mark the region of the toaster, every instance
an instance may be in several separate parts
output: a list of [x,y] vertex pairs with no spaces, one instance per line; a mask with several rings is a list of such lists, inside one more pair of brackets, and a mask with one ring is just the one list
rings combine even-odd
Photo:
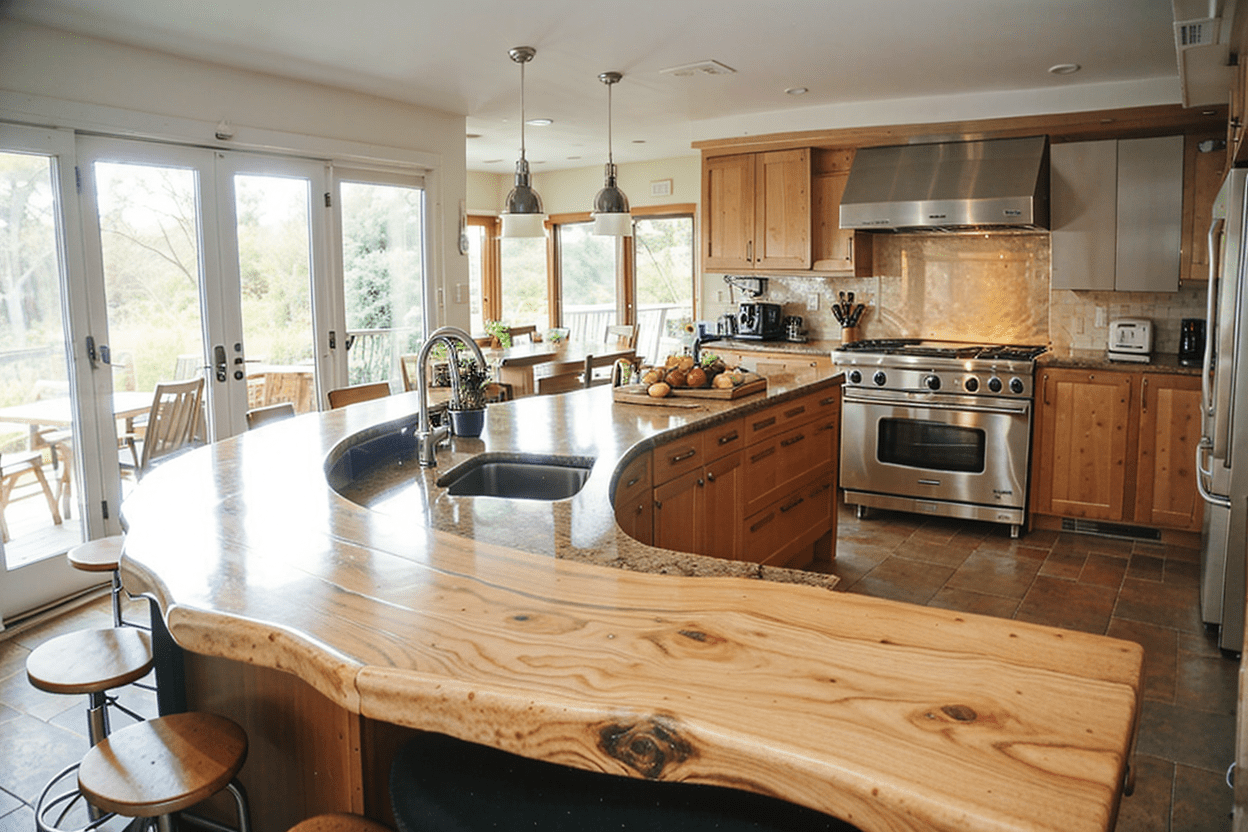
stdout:
[[1108,358],[1112,361],[1120,361],[1146,363],[1150,361],[1152,346],[1152,322],[1145,319],[1125,318],[1111,321],[1109,326],[1108,349]]

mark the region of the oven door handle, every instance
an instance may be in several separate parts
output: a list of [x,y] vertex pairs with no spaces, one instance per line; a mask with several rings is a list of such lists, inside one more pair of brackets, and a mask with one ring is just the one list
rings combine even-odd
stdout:
[[1030,402],[1017,407],[976,405],[972,405],[926,401],[919,401],[911,399],[882,399],[857,397],[847,393],[842,400],[846,405],[851,403],[900,407],[944,410],[1018,416],[1028,415],[1030,411]]

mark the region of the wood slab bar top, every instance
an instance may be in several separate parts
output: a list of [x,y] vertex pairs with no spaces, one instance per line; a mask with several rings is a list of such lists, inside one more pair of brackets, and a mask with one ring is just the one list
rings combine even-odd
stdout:
[[[1134,643],[1017,622],[923,607],[782,582],[793,576],[728,561],[719,573],[703,559],[644,546],[619,532],[610,506],[616,472],[660,440],[839,383],[839,376],[774,378],[756,399],[700,402],[695,410],[613,404],[609,387],[490,406],[484,436],[440,451],[438,469],[422,470],[402,458],[344,457],[411,424],[417,397],[409,394],[284,421],[185,455],[150,473],[123,507],[129,530],[122,566],[126,588],[157,599],[173,638],[188,651],[290,672],[345,709],[374,720],[443,733],[536,758],[615,775],[723,785],[780,797],[842,818],[865,830],[1108,830],[1114,824],[1137,722],[1142,649]],[[480,453],[576,455],[595,459],[589,479],[576,497],[552,502],[452,497],[436,482],[455,466]],[[330,486],[326,474],[353,459],[365,487]]]

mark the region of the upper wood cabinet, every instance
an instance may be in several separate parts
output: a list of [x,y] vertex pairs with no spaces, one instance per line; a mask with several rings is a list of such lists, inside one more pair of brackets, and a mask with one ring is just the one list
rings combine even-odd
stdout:
[[843,272],[863,276],[871,276],[874,235],[849,229],[841,229],[839,221],[840,205],[856,150],[842,148],[838,149],[813,149],[812,154],[812,214],[813,220],[812,269],[821,272]]
[[811,173],[809,148],[705,158],[703,164],[703,269],[710,271],[738,271],[788,269],[809,269],[811,265]]
[[1051,147],[1051,255],[1053,288],[1134,291],[1177,291],[1179,284],[1184,225],[1183,206],[1184,138],[1177,135],[1151,138],[1058,144]]
[[[1214,147],[1214,141],[1222,137],[1211,135],[1187,135],[1185,139],[1184,155],[1183,244],[1180,278],[1180,284],[1207,282],[1209,275],[1209,261],[1207,236],[1212,217],[1213,203],[1220,188],[1226,168],[1227,153],[1225,147]],[[1207,149],[1200,149],[1203,143]]]

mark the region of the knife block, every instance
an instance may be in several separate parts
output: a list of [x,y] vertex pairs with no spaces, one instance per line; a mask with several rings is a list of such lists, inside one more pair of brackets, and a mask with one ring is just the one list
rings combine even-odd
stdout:
[[842,344],[852,343],[860,340],[860,329],[857,325],[852,327],[842,327],[841,334],[841,340]]

